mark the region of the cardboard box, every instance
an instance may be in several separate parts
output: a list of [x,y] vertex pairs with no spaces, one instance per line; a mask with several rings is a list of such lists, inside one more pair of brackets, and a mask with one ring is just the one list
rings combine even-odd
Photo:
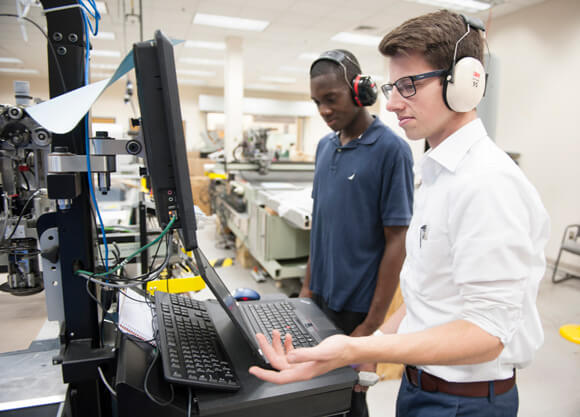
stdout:
[[255,259],[251,254],[246,246],[241,239],[236,237],[236,262],[244,268],[249,269],[259,266],[258,262]]
[[197,150],[193,150],[195,151],[188,151],[187,153],[187,157],[190,158],[200,158],[200,152]]
[[200,208],[207,216],[212,215],[211,210],[209,190],[210,181],[209,177],[203,176],[190,176],[190,180],[194,204]]
[[[389,380],[394,379],[396,380],[401,378],[404,370],[404,366],[400,364],[386,363],[378,363],[376,372],[379,376],[381,380]],[[397,310],[403,303],[403,299],[400,287],[399,285],[394,295],[388,310],[384,321],[386,322]]]
[[195,157],[188,157],[188,161],[189,171],[190,176],[204,176],[204,164],[211,164],[216,162],[210,159]]

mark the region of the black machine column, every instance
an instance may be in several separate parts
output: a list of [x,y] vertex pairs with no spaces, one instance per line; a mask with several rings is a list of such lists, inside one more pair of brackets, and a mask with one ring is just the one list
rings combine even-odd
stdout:
[[[67,414],[74,416],[106,416],[111,414],[108,392],[105,396],[96,369],[113,358],[112,349],[101,348],[97,307],[87,292],[85,279],[75,275],[74,271],[79,268],[90,271],[95,271],[94,259],[96,236],[91,212],[90,195],[87,177],[84,173],[68,173],[47,176],[48,197],[57,200],[58,211],[41,217],[39,224],[58,228],[59,242],[58,258],[62,272],[62,287],[64,307],[64,323],[61,329],[61,356],[55,360],[62,363],[64,382],[69,384],[67,395]],[[84,85],[86,43],[90,41],[83,22],[81,9],[77,0],[41,0],[46,14],[49,41],[53,46],[48,45],[48,64],[50,96],[55,97]],[[67,152],[79,155],[86,154],[85,141],[86,129],[84,118],[71,132],[64,134],[53,134],[52,152]]]
[[[59,205],[57,219],[59,231],[60,251],[60,260],[62,267],[63,288],[65,303],[66,340],[91,339],[95,348],[98,344],[98,325],[96,304],[89,298],[85,288],[85,280],[74,275],[73,266],[78,265],[87,270],[94,270],[93,249],[95,234],[91,212],[89,188],[86,174],[67,174],[49,175],[48,184],[49,198],[69,202],[70,206]],[[85,57],[85,39],[89,39],[85,33],[80,8],[76,7],[47,13],[48,35],[57,54],[58,63],[52,53],[48,52],[50,97],[52,98],[80,87],[84,85]],[[65,150],[74,154],[86,154],[85,143],[85,123],[84,118],[70,133],[53,135],[52,150]],[[43,8],[61,7],[66,4],[79,4],[74,0],[43,0]]]

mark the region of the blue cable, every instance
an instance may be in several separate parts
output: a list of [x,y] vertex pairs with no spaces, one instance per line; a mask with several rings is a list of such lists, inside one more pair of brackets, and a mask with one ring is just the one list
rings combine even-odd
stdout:
[[[105,270],[109,271],[109,252],[104,225],[98,206],[94,190],[92,178],[92,171],[90,161],[89,125],[88,120],[88,113],[85,117],[85,140],[87,167],[87,175],[91,197],[98,217],[105,250]],[[85,71],[85,85],[89,85],[89,56],[90,52],[89,41],[89,26],[94,36],[98,33],[98,22],[100,19],[100,15],[93,0],[88,0],[96,14],[92,14],[85,4],[81,0],[80,3],[82,7],[81,12],[84,24],[86,37]],[[89,13],[95,20],[96,31],[94,32],[86,13]]]
[[[98,27],[101,16],[94,0],[87,0],[89,4],[92,8],[92,10],[81,0],[79,3],[83,10],[91,16],[95,21],[95,27],[94,31],[90,20],[86,19],[94,37],[98,34]],[[85,14],[83,12],[83,17]]]

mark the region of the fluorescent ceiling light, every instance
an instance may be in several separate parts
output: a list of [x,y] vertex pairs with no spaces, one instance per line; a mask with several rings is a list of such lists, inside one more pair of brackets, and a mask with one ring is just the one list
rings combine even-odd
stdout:
[[261,76],[260,79],[267,82],[281,83],[284,84],[292,84],[296,82],[295,78],[286,77],[268,76]]
[[106,4],[104,1],[96,1],[95,4],[99,13],[102,15],[104,14],[108,14],[108,12]]
[[23,62],[20,59],[12,57],[0,57],[0,63],[20,64]]
[[38,74],[39,72],[38,70],[32,69],[9,68],[8,68],[0,68],[0,73],[11,73],[30,74]]
[[209,83],[205,80],[193,79],[178,79],[178,83],[181,84],[190,85],[201,86],[206,85]]
[[247,19],[225,16],[197,13],[194,17],[193,23],[196,24],[233,29],[262,32],[271,22],[261,20]]
[[185,46],[189,48],[200,48],[207,49],[220,50],[224,50],[227,48],[226,47],[225,43],[221,42],[203,41],[197,41],[189,40],[185,42]]
[[93,56],[106,57],[120,57],[121,55],[122,54],[118,51],[110,50],[94,50],[89,53]]
[[92,78],[107,78],[112,76],[114,74],[111,72],[91,72],[91,74],[90,74]]
[[287,72],[299,73],[303,74],[307,74],[308,72],[308,68],[301,67],[287,66],[282,66],[281,65],[280,70]]
[[489,9],[491,6],[491,4],[483,1],[473,0],[406,0],[408,1],[435,6],[441,8],[445,8],[464,11],[473,13],[478,12]]
[[307,52],[299,55],[298,58],[304,60],[313,61],[317,59],[320,55],[319,53],[315,53]]
[[280,86],[273,85],[269,84],[257,83],[252,83],[254,84],[249,84],[244,88],[251,90],[279,90]]
[[103,64],[91,63],[90,67],[96,69],[109,69],[116,70],[118,66],[114,64]]
[[377,36],[365,35],[353,33],[345,32],[339,32],[331,38],[331,40],[341,42],[369,46],[378,46],[382,38]]
[[224,66],[224,60],[215,59],[197,58],[192,58],[184,57],[179,60],[179,62],[190,64],[200,65],[213,66]]
[[104,40],[114,40],[115,38],[115,33],[113,32],[107,32],[99,31],[95,39]]
[[182,75],[200,76],[203,77],[212,77],[216,75],[216,73],[211,71],[191,70],[177,70],[177,74]]

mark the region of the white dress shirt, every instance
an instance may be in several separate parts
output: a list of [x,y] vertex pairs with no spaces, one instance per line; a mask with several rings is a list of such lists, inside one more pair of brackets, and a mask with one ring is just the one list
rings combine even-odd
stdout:
[[458,382],[504,379],[511,377],[513,369],[526,366],[543,342],[543,332],[536,304],[539,283],[545,272],[544,248],[549,236],[549,218],[537,192],[514,162],[490,140],[480,119],[476,119],[455,132],[435,148],[426,153],[418,166],[423,181],[415,194],[414,214],[406,236],[407,257],[401,272],[401,287],[406,306],[406,315],[399,328],[399,333],[415,332],[461,319],[471,322],[500,339],[505,347],[499,357],[492,361],[474,365],[440,366],[420,366],[423,370],[446,380]]

